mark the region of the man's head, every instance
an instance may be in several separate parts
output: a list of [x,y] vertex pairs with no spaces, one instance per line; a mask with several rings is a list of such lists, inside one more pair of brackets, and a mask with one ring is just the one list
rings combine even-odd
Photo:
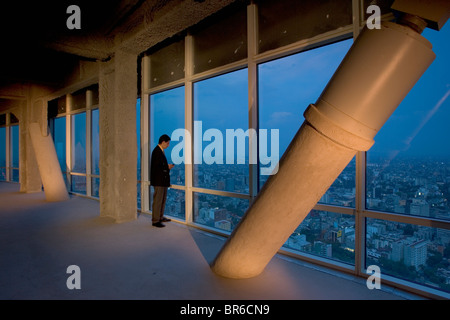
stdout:
[[163,134],[159,139],[159,144],[163,149],[167,149],[165,148],[169,147],[170,141],[171,140],[169,136],[167,134]]

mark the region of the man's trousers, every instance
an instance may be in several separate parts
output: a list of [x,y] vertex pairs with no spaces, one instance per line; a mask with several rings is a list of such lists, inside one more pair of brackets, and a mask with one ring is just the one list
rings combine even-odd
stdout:
[[168,188],[166,187],[157,186],[153,186],[154,190],[152,208],[152,223],[156,223],[160,221],[162,218],[164,213],[167,194],[167,192]]

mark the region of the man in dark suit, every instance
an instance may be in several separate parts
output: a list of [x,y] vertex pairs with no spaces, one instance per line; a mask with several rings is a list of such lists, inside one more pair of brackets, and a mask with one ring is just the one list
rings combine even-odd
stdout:
[[168,164],[164,151],[170,145],[170,137],[165,134],[159,138],[159,142],[152,152],[150,174],[150,182],[154,189],[152,212],[152,225],[161,228],[166,226],[161,222],[167,222],[171,220],[163,216],[164,212],[167,194],[167,190],[170,185],[170,170],[175,166],[172,164]]

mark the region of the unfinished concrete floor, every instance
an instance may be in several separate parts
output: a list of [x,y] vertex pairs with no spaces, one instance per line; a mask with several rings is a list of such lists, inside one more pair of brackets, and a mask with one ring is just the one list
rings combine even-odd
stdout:
[[[224,242],[223,238],[174,222],[168,223],[166,228],[159,229],[151,226],[151,217],[141,213],[136,221],[118,224],[107,218],[99,218],[99,201],[76,196],[65,202],[47,203],[43,193],[26,194],[19,193],[19,184],[0,182],[0,299],[96,299],[223,300],[319,300],[348,299],[377,300],[413,299],[417,297],[383,285],[381,290],[369,290],[362,279],[305,263],[279,255],[275,256],[261,275],[255,278],[242,280],[233,280],[222,278],[211,272],[208,264],[215,256]],[[66,273],[69,265],[79,265],[81,272],[81,290],[69,290],[65,284],[70,274]]]

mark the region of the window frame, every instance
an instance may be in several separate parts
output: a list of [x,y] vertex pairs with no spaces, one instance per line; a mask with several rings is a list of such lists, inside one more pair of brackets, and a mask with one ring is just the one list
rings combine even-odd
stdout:
[[[350,25],[315,36],[309,39],[301,40],[284,46],[260,53],[258,51],[258,13],[257,5],[253,2],[247,6],[247,58],[197,74],[193,73],[193,36],[189,34],[185,36],[185,75],[183,79],[156,87],[150,88],[148,76],[149,57],[143,56],[142,92],[144,97],[143,101],[148,101],[146,96],[178,86],[185,85],[185,128],[193,135],[193,83],[243,68],[248,69],[248,99],[249,129],[258,129],[258,65],[265,62],[287,56],[349,38],[356,39],[365,23],[366,14],[365,9],[365,0],[352,0],[352,9],[353,21]],[[371,218],[442,229],[450,230],[450,222],[439,219],[370,210],[366,208],[366,176],[367,156],[366,152],[357,152],[355,158],[355,207],[343,207],[320,203],[316,204],[312,210],[326,211],[354,216],[355,226],[355,260],[353,265],[330,260],[282,247],[279,252],[286,255],[309,262],[342,271],[363,278],[367,278],[366,251],[366,221]],[[193,193],[200,193],[224,196],[245,198],[252,202],[259,190],[259,164],[249,166],[249,195],[243,195],[221,191],[193,187],[193,166],[186,164],[185,175],[186,185],[174,187],[185,191],[185,201],[186,219],[179,222],[225,236],[229,233],[196,224],[193,218]],[[450,293],[387,275],[383,275],[384,282],[390,285],[429,297],[450,298]],[[148,179],[148,172],[143,171],[142,196],[148,197],[149,186]],[[148,130],[148,116],[141,119],[141,130]],[[142,165],[144,169],[148,160],[148,150],[143,150]],[[382,20],[392,20],[394,15],[383,11]],[[144,199],[143,212],[149,213],[148,199]],[[143,103],[141,107],[141,114],[148,112],[148,106]],[[145,148],[146,141],[142,141],[142,148]],[[256,141],[250,141],[250,151],[252,144]],[[149,134],[142,133],[143,138]]]
[[[69,193],[80,196],[99,200],[99,197],[93,194],[94,179],[98,179],[100,184],[100,174],[92,174],[92,111],[99,109],[98,92],[98,84],[95,83],[87,87],[83,87],[75,92],[84,95],[85,99],[85,107],[75,109],[74,111],[72,107],[73,103],[71,93],[62,93],[58,92],[48,98],[48,106],[52,103],[56,102],[58,105],[62,101],[64,108],[58,108],[58,111],[56,115],[48,119],[50,129],[53,131],[53,119],[60,118],[64,118],[66,122],[66,164],[67,172],[62,172],[66,179],[66,186]],[[72,156],[73,152],[72,143],[72,119],[74,115],[85,113],[86,120],[86,141],[85,152],[86,170],[84,173],[76,172],[72,172]],[[79,192],[72,190],[72,176],[80,177],[84,177],[86,181],[86,193]]]

